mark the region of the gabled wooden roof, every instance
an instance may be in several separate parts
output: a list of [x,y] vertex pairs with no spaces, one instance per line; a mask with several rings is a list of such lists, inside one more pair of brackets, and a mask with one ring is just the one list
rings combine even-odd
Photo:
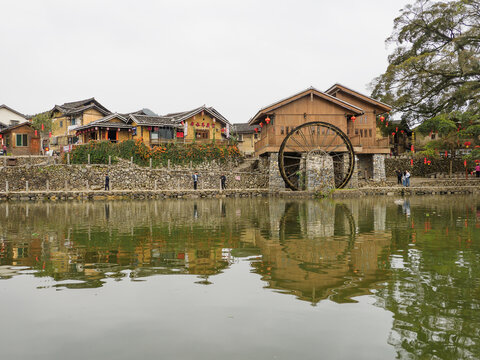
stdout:
[[0,129],[0,133],[4,133],[15,129],[26,125],[30,127],[32,127],[32,123],[27,120],[25,120],[25,121],[18,124],[8,126]]
[[[77,131],[89,128],[96,127],[100,127],[105,128],[103,127],[122,128],[131,128],[131,124],[130,126],[129,123],[132,122],[128,119],[117,113],[114,113],[99,119],[91,122],[85,125],[80,126],[74,129]],[[118,119],[122,121],[121,123],[117,122],[112,122],[113,119]]]
[[258,111],[256,115],[249,120],[248,124],[252,125],[259,121],[259,117],[264,114],[271,113],[276,109],[302,98],[311,94],[318,97],[330,102],[351,112],[356,115],[360,115],[364,112],[363,109],[327,94],[322,92],[318,90],[313,87],[307,89],[288,97],[278,101],[263,108]]
[[341,91],[342,91],[359,99],[365,102],[369,103],[378,107],[387,112],[392,110],[392,107],[389,105],[381,102],[361,93],[357,91],[351,89],[341,84],[336,83],[325,92],[333,96],[336,92]]

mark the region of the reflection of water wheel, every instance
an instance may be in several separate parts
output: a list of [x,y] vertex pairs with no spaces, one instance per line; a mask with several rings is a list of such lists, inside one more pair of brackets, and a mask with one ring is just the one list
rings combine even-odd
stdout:
[[287,186],[293,190],[298,190],[303,189],[305,185],[304,181],[306,172],[305,163],[305,158],[311,154],[329,155],[333,161],[334,178],[335,188],[344,188],[353,174],[355,162],[355,157],[352,144],[345,133],[337,127],[329,123],[316,121],[303,124],[291,130],[285,138],[280,147],[278,158],[278,162],[280,173]]

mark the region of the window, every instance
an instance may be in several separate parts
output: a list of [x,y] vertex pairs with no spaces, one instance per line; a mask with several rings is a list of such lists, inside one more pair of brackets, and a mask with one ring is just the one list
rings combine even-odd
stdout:
[[369,137],[372,137],[372,129],[369,129]]
[[281,126],[280,130],[280,134],[283,135],[285,134],[285,130],[283,126]]
[[238,141],[243,141],[243,134],[238,134]]
[[16,146],[19,147],[24,147],[28,146],[28,135],[26,134],[16,134]]
[[290,133],[289,132],[289,128],[287,125],[286,130],[286,134]]
[[360,137],[364,137],[363,129],[360,129]]
[[76,125],[76,119],[71,119],[71,125]]
[[254,139],[257,140],[258,138],[258,134],[255,133],[254,135]]
[[355,129],[355,135],[358,135],[359,133],[358,129]]
[[61,121],[60,120],[59,125],[60,128],[63,127],[63,121]]

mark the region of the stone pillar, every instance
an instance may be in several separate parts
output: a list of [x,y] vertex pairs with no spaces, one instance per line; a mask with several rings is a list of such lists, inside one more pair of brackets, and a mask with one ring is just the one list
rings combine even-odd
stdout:
[[[352,175],[350,180],[345,187],[346,188],[350,189],[354,188],[358,188],[358,163],[359,159],[355,154],[355,163]],[[346,155],[343,156],[344,160],[344,174],[346,174],[348,170],[349,164],[349,157]]]
[[278,165],[278,153],[276,152],[274,153],[269,153],[268,156],[268,161],[269,181],[269,185],[268,187],[270,191],[275,190],[284,190],[285,188],[285,183],[282,177],[281,176]]
[[373,181],[375,182],[386,181],[385,166],[385,155],[381,154],[374,154],[373,157]]
[[333,161],[332,157],[328,155],[318,154],[312,153],[307,156],[306,161],[306,191],[318,191],[322,192],[329,191],[335,188],[334,172],[334,168]]

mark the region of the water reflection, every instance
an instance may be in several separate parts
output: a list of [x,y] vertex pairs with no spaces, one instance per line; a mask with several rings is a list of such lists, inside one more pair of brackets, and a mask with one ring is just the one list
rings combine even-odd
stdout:
[[315,306],[325,299],[340,303],[355,303],[357,296],[373,293],[376,305],[393,312],[393,322],[388,341],[396,350],[399,357],[427,357],[434,353],[440,358],[474,358],[479,356],[480,322],[480,204],[470,198],[448,198],[426,197],[406,199],[358,199],[339,202],[235,199],[134,202],[10,204],[0,204],[0,277],[6,279],[27,274],[54,279],[48,286],[66,289],[103,287],[110,278],[116,281],[145,281],[153,275],[195,275],[194,284],[214,286],[218,274],[227,271],[237,261],[249,261],[251,271],[260,275],[265,287],[276,292],[290,294]]

